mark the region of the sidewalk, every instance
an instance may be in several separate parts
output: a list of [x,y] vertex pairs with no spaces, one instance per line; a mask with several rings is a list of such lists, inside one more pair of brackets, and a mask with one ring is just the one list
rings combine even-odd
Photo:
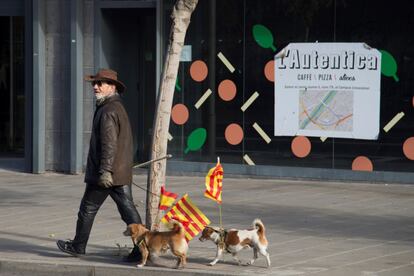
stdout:
[[[272,265],[268,270],[265,260],[261,255],[253,266],[237,266],[229,255],[225,255],[225,262],[218,262],[215,267],[205,266],[215,257],[215,246],[210,242],[200,243],[197,238],[190,242],[188,264],[184,270],[169,269],[176,263],[170,254],[160,258],[159,262],[166,267],[147,267],[139,270],[132,264],[121,262],[121,255],[126,255],[131,247],[130,239],[121,235],[125,228],[111,199],[105,202],[96,218],[86,256],[79,259],[68,256],[57,249],[55,243],[57,239],[73,238],[78,208],[84,188],[83,176],[52,174],[36,175],[0,170],[0,275],[256,275],[310,275],[325,276],[354,275],[373,276],[386,275],[393,276],[414,275],[414,185],[345,183],[275,180],[232,179],[223,177],[223,223],[228,228],[249,228],[254,218],[261,218],[266,226]],[[181,194],[188,193],[192,200],[210,219],[215,226],[218,222],[218,209],[214,202],[204,197],[204,177],[174,177],[167,177],[167,190]],[[145,192],[133,186],[134,198],[140,213],[144,219]],[[146,175],[136,175],[133,180],[140,185],[146,186]],[[252,255],[252,250],[246,248],[239,257],[246,262]]]

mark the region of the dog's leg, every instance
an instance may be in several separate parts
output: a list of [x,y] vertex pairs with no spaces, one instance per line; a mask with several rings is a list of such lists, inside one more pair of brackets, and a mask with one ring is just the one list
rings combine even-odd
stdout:
[[148,260],[152,263],[152,265],[158,266],[162,266],[162,264],[160,262],[161,258],[160,257],[161,252],[157,251],[153,250],[155,251],[151,251],[149,254]]
[[219,260],[222,256],[223,252],[223,248],[222,250],[219,246],[217,249],[216,257],[213,261],[209,263],[210,266],[214,266]]
[[181,268],[182,262],[182,257],[180,256],[176,256],[178,257],[177,260],[176,267],[174,268],[178,269]]
[[269,268],[271,266],[270,255],[266,250],[266,248],[259,248],[259,250],[260,254],[264,256],[265,258],[266,256],[267,267]]
[[139,248],[141,252],[142,258],[141,263],[137,265],[137,267],[141,267],[145,266],[146,263],[148,258],[149,252],[145,246],[141,243],[139,246]]
[[184,267],[186,263],[186,254],[178,251],[177,250],[173,250],[172,253],[178,258],[176,266],[177,269],[181,268],[185,268]]
[[240,260],[237,256],[237,252],[233,253],[232,252],[232,256],[234,260],[239,264],[237,265],[241,265],[241,261]]
[[253,259],[252,259],[246,264],[248,265],[252,265],[258,257],[258,250],[255,246],[253,249]]
[[182,263],[182,265],[183,269],[186,264],[187,263],[186,258],[186,254],[183,254]]
[[184,254],[180,254],[182,255],[178,256],[178,259],[176,267],[178,269],[184,269],[186,262],[186,255]]

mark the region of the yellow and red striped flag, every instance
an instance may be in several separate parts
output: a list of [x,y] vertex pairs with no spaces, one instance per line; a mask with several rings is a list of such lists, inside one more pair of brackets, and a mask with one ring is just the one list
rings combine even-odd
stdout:
[[177,194],[170,192],[166,191],[164,186],[162,186],[161,189],[160,200],[159,209],[162,210],[166,210],[173,205],[174,202],[178,196]]
[[204,194],[206,197],[211,199],[215,201],[219,204],[223,203],[222,202],[222,196],[221,198],[222,190],[222,183],[223,175],[224,171],[219,161],[214,168],[210,169],[206,177],[205,183],[206,187],[206,190]]
[[206,217],[190,199],[187,193],[170,209],[170,211],[160,220],[167,225],[172,218],[182,223],[185,230],[185,238],[187,242],[188,242],[208,225],[210,224],[210,220]]

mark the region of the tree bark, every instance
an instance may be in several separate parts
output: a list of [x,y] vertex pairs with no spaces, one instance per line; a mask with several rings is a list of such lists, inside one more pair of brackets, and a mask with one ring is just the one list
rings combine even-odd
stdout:
[[[153,129],[153,133],[151,151],[151,160],[165,156],[167,153],[167,135],[169,128],[170,118],[175,86],[179,65],[179,61],[187,29],[189,25],[191,16],[199,0],[177,0],[174,6],[171,16],[173,22],[171,27],[169,43],[159,91],[157,101],[157,105]],[[161,186],[165,183],[166,163],[166,159],[151,164],[148,173],[147,191],[146,212],[146,222],[147,228],[154,229],[158,213],[159,197]]]

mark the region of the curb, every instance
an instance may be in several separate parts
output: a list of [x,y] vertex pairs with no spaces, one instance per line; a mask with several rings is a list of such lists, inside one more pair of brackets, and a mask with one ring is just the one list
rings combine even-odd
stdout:
[[60,263],[33,261],[1,260],[0,261],[0,275],[5,276],[51,276],[49,275],[58,276],[129,276],[133,275],[152,276],[177,276],[181,275],[196,276],[210,276],[239,275],[241,274],[233,274],[218,272],[207,271],[191,269],[183,269],[179,270],[173,269],[152,267],[148,267],[137,269],[138,268],[119,267],[100,265],[101,266],[89,265],[79,265]]

